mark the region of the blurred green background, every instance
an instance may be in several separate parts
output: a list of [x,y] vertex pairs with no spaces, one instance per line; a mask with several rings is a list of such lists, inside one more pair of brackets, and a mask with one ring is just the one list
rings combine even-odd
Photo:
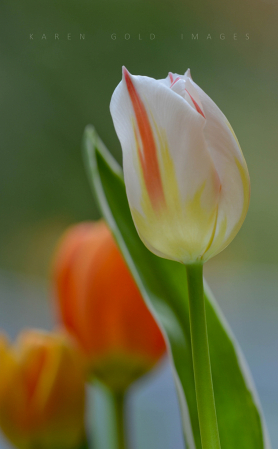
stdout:
[[[170,71],[183,73],[187,68],[191,68],[193,79],[208,93],[224,112],[238,136],[250,170],[252,191],[250,209],[243,227],[236,239],[216,260],[222,260],[277,263],[278,235],[278,128],[277,123],[278,79],[278,4],[254,0],[219,1],[115,0],[64,0],[30,1],[10,0],[1,2],[0,27],[0,90],[1,138],[0,188],[1,196],[0,252],[0,268],[47,277],[53,247],[65,227],[78,220],[96,219],[99,215],[90,191],[83,164],[80,142],[84,128],[88,123],[92,123],[112,153],[121,162],[121,151],[109,112],[109,104],[112,92],[121,78],[121,66],[125,65],[132,73],[162,78]],[[130,33],[130,40],[125,40],[125,33]],[[155,39],[149,40],[150,33],[155,34]],[[116,40],[111,39],[111,33],[116,33]],[[198,33],[198,41],[190,38]],[[80,39],[80,34],[85,34],[85,39]],[[55,39],[55,33],[59,34],[59,40]],[[225,39],[219,39],[223,32]]]

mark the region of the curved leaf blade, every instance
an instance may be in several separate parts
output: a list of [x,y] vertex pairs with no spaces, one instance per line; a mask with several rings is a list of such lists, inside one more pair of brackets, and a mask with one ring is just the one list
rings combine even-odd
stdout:
[[[83,143],[89,178],[103,215],[109,225],[148,306],[159,323],[168,343],[173,364],[173,368],[182,416],[184,435],[189,449],[201,449],[201,444],[197,412],[191,351],[187,289],[185,268],[181,264],[157,257],[147,250],[141,241],[134,226],[128,205],[123,178],[122,170],[102,143],[93,128],[89,126],[85,131]],[[222,315],[208,287],[205,285],[206,308],[213,381],[221,444],[222,449],[271,449],[258,398],[251,377],[238,345]]]

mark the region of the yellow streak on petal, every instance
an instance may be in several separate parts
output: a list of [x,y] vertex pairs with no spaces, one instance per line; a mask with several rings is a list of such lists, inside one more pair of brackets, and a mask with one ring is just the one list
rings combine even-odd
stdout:
[[243,223],[247,213],[249,205],[250,199],[250,181],[247,166],[244,159],[244,166],[235,156],[235,162],[239,171],[243,187],[243,194],[244,196],[243,201],[243,205],[241,215],[238,221],[235,225],[230,234],[225,240],[225,238],[227,227],[227,217],[225,216],[222,220],[216,237],[212,244],[210,249],[204,254],[204,260],[207,260],[214,255],[219,253],[229,245],[236,235],[240,229]]
[[214,220],[214,225],[210,240],[201,258],[203,260],[204,260],[204,256],[207,252],[211,246],[214,240],[217,227],[218,213],[218,206],[217,204],[216,212]]
[[214,255],[219,253],[220,252],[229,244],[231,240],[225,240],[225,237],[227,229],[227,217],[225,216],[222,220],[218,230],[216,236],[210,246],[206,251],[203,256],[203,261],[205,261],[209,259]]
[[47,402],[50,396],[58,374],[61,364],[62,354],[64,349],[60,341],[58,345],[58,338],[57,342],[53,341],[54,342],[49,341],[49,346],[47,350],[44,369],[40,377],[36,390],[36,394],[34,398],[35,406],[38,413],[43,413]]
[[243,195],[244,195],[242,211],[240,218],[236,225],[234,227],[228,239],[225,241],[223,246],[220,251],[230,244],[229,243],[234,239],[234,238],[238,232],[242,225],[246,216],[249,207],[250,197],[250,182],[247,167],[243,167],[243,166],[240,161],[236,158],[235,157],[235,161],[239,171],[243,186]]
[[217,234],[212,243],[207,249],[204,255],[203,259],[207,260],[214,255],[219,253],[223,250],[229,245],[236,235],[240,229],[243,223],[247,213],[249,205],[250,199],[250,180],[247,165],[237,137],[232,127],[226,118],[226,123],[230,130],[239,148],[242,158],[240,161],[235,155],[234,159],[240,174],[241,179],[243,187],[243,196],[244,194],[242,212],[240,217],[237,223],[236,223],[227,239],[226,234],[228,224],[226,215],[223,219],[217,231]]
[[135,126],[134,132],[137,148],[135,166],[138,167],[138,172],[141,188],[141,204],[143,215],[133,207],[131,210],[136,227],[141,239],[150,250],[158,255],[182,262],[193,262],[202,258],[205,244],[209,245],[213,238],[215,227],[217,212],[217,207],[208,209],[205,205],[203,199],[203,193],[205,189],[206,181],[202,184],[196,192],[193,198],[182,201],[180,194],[175,171],[174,163],[169,150],[166,133],[158,128],[153,119],[158,141],[160,158],[159,163],[165,198],[165,207],[160,209],[159,212],[154,211],[146,189],[138,155],[140,148]]
[[243,155],[239,142],[235,133],[231,125],[227,119],[226,118],[226,123],[228,126],[238,146],[242,154],[242,157]]

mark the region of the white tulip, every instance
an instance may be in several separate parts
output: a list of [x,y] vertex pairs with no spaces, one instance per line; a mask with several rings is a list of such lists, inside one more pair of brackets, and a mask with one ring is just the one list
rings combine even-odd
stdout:
[[218,107],[192,79],[188,69],[184,76],[170,73],[165,80],[157,80],[143,76],[133,76],[123,67],[123,78],[113,93],[110,108],[115,128],[123,149],[123,168],[128,200],[135,225],[140,237],[149,250],[161,257],[178,261],[187,264],[206,261],[224,249],[237,234],[245,218],[249,206],[250,188],[248,169],[237,139],[227,119]]

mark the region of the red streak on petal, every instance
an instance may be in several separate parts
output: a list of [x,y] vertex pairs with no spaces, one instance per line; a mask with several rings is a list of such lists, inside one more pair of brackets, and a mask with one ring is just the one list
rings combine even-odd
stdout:
[[157,156],[156,145],[151,126],[145,107],[136,90],[132,82],[129,72],[124,67],[123,72],[128,91],[133,107],[142,144],[142,149],[139,148],[139,143],[137,138],[137,146],[145,183],[148,194],[152,205],[155,210],[159,209],[165,202],[165,200]]
[[168,77],[169,75],[170,81],[172,84],[174,80],[172,72],[169,72]]
[[175,83],[181,79],[180,77],[177,77],[172,83],[170,87],[171,89],[175,84]]
[[185,89],[186,91],[189,95],[198,113],[200,113],[205,119],[205,116],[203,112],[198,104],[193,98],[190,94],[187,89]]

